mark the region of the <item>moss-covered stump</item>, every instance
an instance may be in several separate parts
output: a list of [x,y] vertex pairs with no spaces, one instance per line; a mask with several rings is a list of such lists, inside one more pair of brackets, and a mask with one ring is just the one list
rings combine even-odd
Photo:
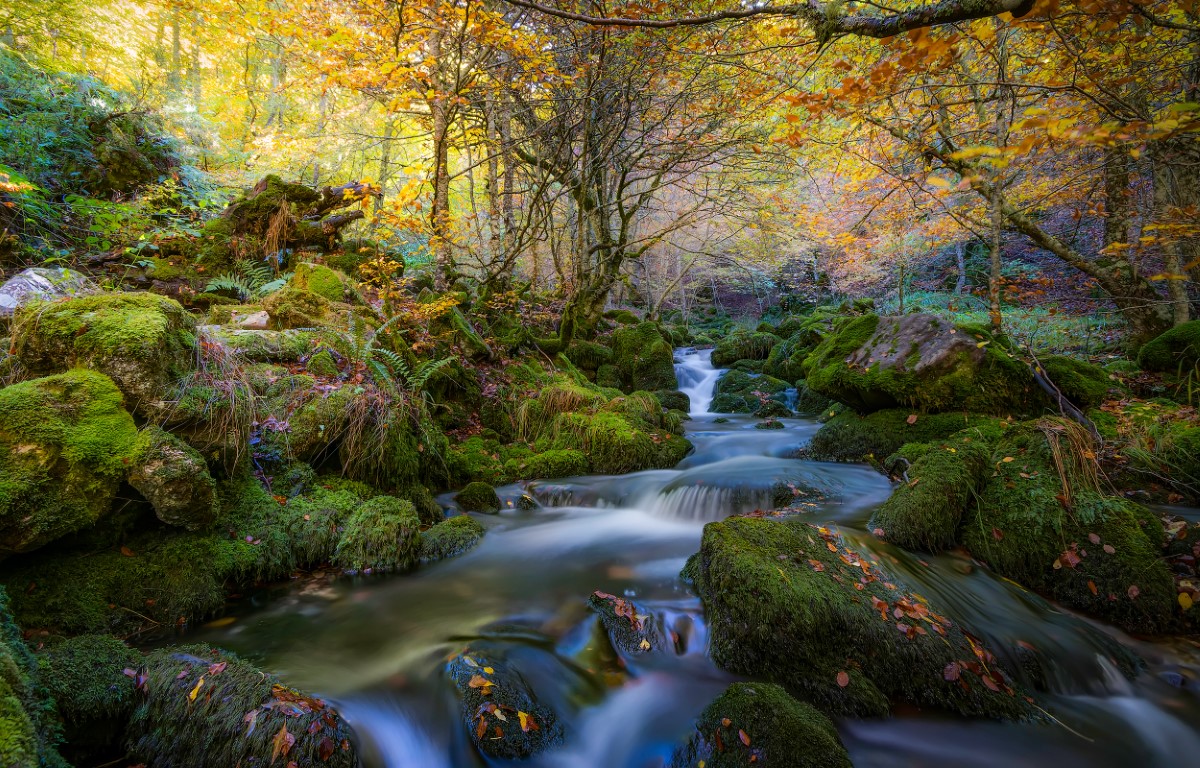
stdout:
[[851,762],[832,722],[811,705],[798,701],[778,685],[758,682],[733,683],[702,712],[696,723],[696,730],[688,744],[675,752],[670,768],[743,768],[752,765],[768,768],[850,768]]
[[894,575],[849,546],[838,533],[797,520],[732,518],[705,526],[701,548],[691,570],[710,625],[711,658],[730,672],[770,680],[831,715],[879,716],[887,713],[893,700],[964,715],[1005,719],[1027,717],[1032,709],[993,654],[940,614],[940,609],[912,592]]
[[61,739],[61,730],[53,717],[53,706],[39,678],[37,662],[23,642],[20,628],[15,624],[8,608],[7,592],[0,586],[0,765],[18,768],[69,768],[56,749]]
[[407,501],[388,496],[378,496],[363,503],[345,522],[343,532],[333,556],[334,565],[354,571],[406,571],[416,566],[420,559],[421,548],[420,523],[413,505]]
[[0,389],[0,556],[32,550],[65,535],[91,526],[110,513],[119,485],[139,456],[138,436],[132,416],[122,407],[122,395],[109,377],[94,371],[75,369],[63,374],[19,383]]
[[977,435],[968,434],[930,445],[924,455],[917,459],[907,471],[907,479],[874,514],[869,526],[877,535],[905,549],[938,552],[957,546],[958,530],[964,514],[974,502],[978,491],[991,471],[992,450],[988,442]]
[[488,513],[498,513],[501,508],[501,502],[494,488],[486,483],[480,482],[472,482],[461,491],[455,495],[454,500],[463,511],[470,511]]
[[741,331],[731,334],[717,344],[712,354],[711,362],[715,368],[726,368],[741,360],[747,360],[766,361],[774,347],[781,342],[780,338],[771,332],[756,332],[752,333]]
[[1147,370],[1169,373],[1188,373],[1200,362],[1200,320],[1193,320],[1170,329],[1144,345],[1139,351],[1137,360],[1140,366]]
[[128,482],[151,503],[158,518],[165,523],[195,530],[205,528],[215,521],[219,511],[215,482],[202,456],[193,448],[159,427],[149,425],[140,432],[138,442],[138,459],[129,474]]
[[1003,422],[989,417],[968,416],[960,413],[934,414],[916,414],[907,410],[892,409],[879,411],[862,416],[850,411],[839,413],[823,425],[813,437],[809,449],[812,456],[820,460],[857,462],[874,460],[880,463],[907,443],[921,443],[942,439],[965,429],[975,429],[980,437],[991,439],[999,436]]
[[142,663],[142,655],[112,635],[82,635],[48,644],[44,651],[38,654],[39,676],[57,707],[57,711],[64,723],[67,745],[62,751],[75,760],[120,744],[124,730],[136,704],[135,673]]
[[955,325],[931,315],[915,314],[896,317],[867,316],[840,321],[829,336],[805,359],[806,381],[811,389],[864,413],[890,408],[905,407],[932,413],[958,411],[998,415],[1036,410],[1045,402],[1027,366],[1010,355],[1002,339],[992,337],[984,329]]
[[1069,607],[1090,613],[1138,633],[1162,632],[1172,627],[1178,606],[1171,577],[1161,552],[1164,536],[1161,523],[1141,507],[1124,499],[1102,495],[1097,475],[1090,440],[1080,425],[1060,419],[1049,418],[1012,427],[996,446],[992,457],[994,474],[981,493],[976,507],[963,523],[963,543],[976,556],[1001,575],[1044,594]]
[[552,710],[539,703],[520,672],[507,663],[469,649],[448,663],[447,672],[459,692],[462,702],[462,718],[477,749],[487,757],[508,760],[523,759],[539,753],[562,741],[562,728]]
[[654,323],[644,322],[636,325],[619,328],[612,335],[613,362],[620,377],[623,390],[627,392],[637,391],[674,390],[678,388],[672,347],[663,337]]
[[1100,406],[1113,385],[1108,373],[1100,367],[1084,361],[1061,355],[1050,355],[1040,361],[1045,374],[1068,400],[1083,410]]
[[626,656],[634,656],[668,649],[670,643],[657,618],[633,601],[597,590],[588,599],[588,607],[596,613],[614,648]]
[[327,702],[291,689],[275,677],[232,655],[207,646],[199,645],[153,652],[146,660],[140,700],[128,729],[127,745],[131,755],[151,768],[228,768],[238,766],[295,764],[299,768],[353,768],[358,764],[348,725]]
[[195,321],[177,301],[150,293],[111,293],[79,297],[60,302],[28,304],[16,313],[13,342],[16,353],[26,369],[39,374],[57,373],[75,366],[91,368],[110,376],[124,394],[131,409],[149,418],[159,415],[174,383],[192,370],[195,353]]
[[459,515],[448,519],[420,533],[421,543],[420,556],[423,561],[435,561],[459,555],[475,547],[483,537],[485,530],[481,523],[468,515]]

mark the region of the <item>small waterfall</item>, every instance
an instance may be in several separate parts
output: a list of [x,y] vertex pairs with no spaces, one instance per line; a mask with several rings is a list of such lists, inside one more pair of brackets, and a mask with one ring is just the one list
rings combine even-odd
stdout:
[[714,396],[715,385],[723,373],[724,369],[716,369],[712,366],[711,359],[712,350],[685,350],[675,367],[680,390],[689,396],[691,405],[690,412],[692,416],[709,414],[709,408]]
[[694,485],[663,492],[645,504],[646,511],[655,516],[694,522],[706,522],[722,520],[731,515],[742,514],[758,510],[770,510],[775,508],[774,501],[775,492],[771,489],[732,488]]

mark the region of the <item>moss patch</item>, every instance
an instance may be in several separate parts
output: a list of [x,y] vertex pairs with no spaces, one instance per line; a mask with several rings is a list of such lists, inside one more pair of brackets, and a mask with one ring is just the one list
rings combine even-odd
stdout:
[[1098,366],[1070,357],[1058,355],[1053,355],[1040,360],[1046,374],[1068,400],[1082,409],[1094,408],[1101,404],[1114,384],[1106,371]]
[[922,443],[945,438],[964,429],[976,429],[980,437],[989,438],[999,435],[1004,423],[997,419],[953,413],[941,414],[914,414],[909,410],[880,410],[862,417],[848,410],[838,414],[825,423],[812,439],[809,450],[816,459],[836,461],[882,461],[907,443]]
[[138,458],[129,475],[129,483],[151,503],[158,518],[167,524],[181,526],[193,531],[205,528],[215,520],[219,512],[215,482],[203,458],[195,449],[159,427],[149,426],[140,431],[138,439]]
[[772,349],[781,342],[781,338],[770,332],[738,332],[728,336],[717,344],[712,354],[712,363],[715,368],[726,368],[739,361],[744,360],[764,361],[768,359]]
[[333,556],[333,562],[340,567],[356,571],[408,571],[419,562],[421,547],[419,532],[420,523],[415,510],[410,502],[387,496],[379,496],[365,502],[345,521],[345,528]]
[[421,533],[421,548],[420,553],[422,560],[435,561],[459,555],[476,546],[483,537],[485,529],[478,521],[468,515],[459,515],[448,519]]
[[628,392],[639,390],[675,390],[678,386],[674,368],[673,349],[663,337],[654,323],[644,322],[639,324],[620,328],[613,333],[611,341],[614,361],[624,390]]
[[1193,320],[1168,330],[1142,347],[1138,355],[1138,364],[1147,370],[1169,373],[1187,372],[1200,363],[1200,320]]
[[486,483],[480,482],[472,482],[461,491],[455,495],[454,500],[463,510],[490,513],[500,512],[501,504],[494,488]]

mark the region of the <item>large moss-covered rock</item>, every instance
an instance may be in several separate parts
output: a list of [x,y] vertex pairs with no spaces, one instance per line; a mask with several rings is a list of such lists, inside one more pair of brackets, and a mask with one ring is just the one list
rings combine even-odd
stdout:
[[1040,361],[1046,375],[1069,401],[1084,410],[1097,407],[1102,403],[1113,385],[1108,373],[1100,367],[1084,361],[1061,355],[1050,355]]
[[200,334],[207,342],[219,345],[240,361],[247,363],[296,363],[309,352],[316,338],[314,333],[296,330],[276,331],[214,326],[200,326]]
[[991,471],[992,450],[988,441],[970,432],[933,444],[907,469],[906,480],[874,514],[869,527],[879,536],[906,549],[937,552],[954,547],[957,543],[959,527],[964,514],[974,502],[978,491]]
[[955,325],[932,315],[914,314],[895,317],[866,316],[844,320],[804,361],[808,386],[817,392],[864,413],[890,408],[905,407],[925,412],[967,411],[974,413],[997,414],[1035,410],[1043,401],[1028,367],[1010,355],[1004,343],[981,329]]
[[997,573],[1042,593],[1071,608],[1086,611],[1136,632],[1153,632],[1170,628],[1177,607],[1175,589],[1161,550],[1164,537],[1161,524],[1141,507],[1123,499],[1102,494],[1089,438],[1080,425],[1060,419],[1048,418],[1011,428],[997,444],[992,457],[995,476],[989,480],[963,524],[963,543],[976,557],[988,563]]
[[421,548],[420,552],[422,560],[435,561],[458,555],[476,546],[483,537],[485,529],[477,520],[467,515],[459,515],[445,520],[421,533]]
[[767,768],[850,768],[851,762],[831,720],[809,704],[798,701],[777,685],[759,682],[740,682],[731,685],[700,714],[691,740],[674,754],[670,768],[744,768],[751,765]]
[[620,376],[623,388],[627,392],[638,391],[673,390],[679,388],[675,372],[673,351],[670,345],[663,337],[654,323],[644,322],[636,325],[619,328],[612,335],[613,362]]
[[740,331],[729,335],[718,343],[713,352],[711,360],[714,367],[724,368],[742,360],[763,361],[767,360],[771,351],[782,340],[771,332],[748,332]]
[[539,702],[521,672],[507,661],[476,649],[469,649],[448,663],[447,673],[461,695],[463,720],[477,749],[487,757],[505,760],[523,759],[539,753],[562,740],[562,727],[552,709]]
[[1170,329],[1143,346],[1138,354],[1138,364],[1147,370],[1169,373],[1189,372],[1200,362],[1200,320],[1193,320]]
[[550,450],[521,459],[510,459],[505,464],[508,474],[515,479],[533,480],[556,479],[587,474],[589,467],[588,457],[581,451],[566,449],[564,450]]
[[732,370],[721,376],[714,388],[714,397],[709,409],[715,413],[754,413],[762,407],[765,401],[773,401],[783,405],[786,399],[786,392],[792,386],[787,382],[768,375],[736,370]]
[[358,761],[347,724],[328,702],[289,688],[278,678],[228,653],[205,645],[154,651],[146,660],[141,698],[131,721],[126,742],[131,757],[151,768],[221,768],[294,764],[298,768],[354,768]]
[[407,501],[388,496],[378,496],[365,502],[347,519],[333,558],[335,565],[355,571],[406,571],[416,566],[421,555],[420,523],[413,505]]
[[292,276],[289,282],[293,288],[313,293],[330,302],[348,302],[353,299],[354,293],[349,280],[346,276],[333,269],[323,265],[302,262],[296,265]]
[[941,439],[968,428],[978,430],[982,438],[999,436],[1003,421],[985,416],[971,416],[960,413],[932,414],[915,414],[909,410],[889,409],[875,412],[862,416],[848,410],[839,413],[824,424],[811,440],[809,450],[813,457],[822,460],[859,462],[864,461],[882,461],[908,443],[922,443]]
[[275,330],[314,328],[322,325],[330,311],[330,301],[314,292],[290,285],[266,297],[262,302],[269,316],[271,328]]
[[138,434],[132,417],[122,406],[122,395],[110,378],[94,371],[75,369],[63,374],[19,383],[0,389],[0,556],[33,550],[64,535],[89,527],[110,513],[117,490],[139,455]]
[[691,444],[680,436],[664,432],[652,431],[640,428],[623,415],[611,412],[601,412],[592,415],[577,413],[566,413],[555,422],[557,434],[551,446],[554,450],[580,450],[589,458],[593,472],[608,474],[618,474],[649,469],[662,469],[674,467],[691,450]]
[[198,530],[206,527],[215,521],[219,510],[215,482],[202,456],[193,448],[159,427],[149,425],[140,432],[138,442],[138,457],[129,474],[129,483],[151,503],[158,518],[167,524],[181,526],[190,530]]
[[[883,716],[896,701],[971,716],[1013,719],[1030,715],[1030,708],[1000,663],[976,641],[969,641],[961,626],[951,623],[937,606],[915,595],[896,574],[850,546],[840,534],[796,519],[780,521],[750,518],[732,518],[705,526],[700,550],[690,569],[710,623],[710,653],[717,664],[731,672],[777,683],[830,715]],[[947,675],[947,669],[961,670],[961,675]]]
[[60,302],[28,304],[16,313],[13,343],[17,355],[26,369],[39,374],[57,373],[74,366],[82,366],[107,374],[125,395],[132,410],[148,417],[158,416],[175,383],[192,369],[195,352],[195,320],[174,300],[151,293],[111,293],[79,297]]

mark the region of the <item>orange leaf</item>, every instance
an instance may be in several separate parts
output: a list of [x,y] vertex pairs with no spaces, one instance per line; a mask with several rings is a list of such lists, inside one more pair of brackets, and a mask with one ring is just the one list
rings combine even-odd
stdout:
[[837,683],[840,687],[844,688],[848,686],[850,682],[849,674],[845,671],[841,671],[837,674],[836,679]]
[[739,729],[738,733],[739,739],[746,747],[750,746],[750,739],[744,730]]

